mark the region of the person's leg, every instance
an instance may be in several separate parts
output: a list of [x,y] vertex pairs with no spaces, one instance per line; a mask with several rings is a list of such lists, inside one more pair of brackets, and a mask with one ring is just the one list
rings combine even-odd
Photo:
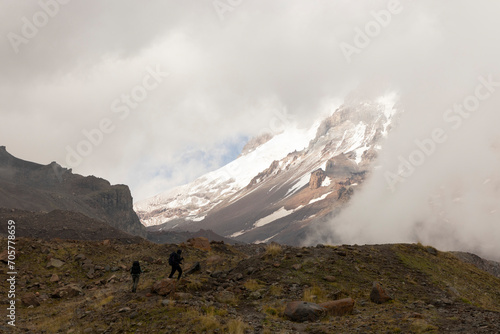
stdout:
[[136,279],[136,275],[132,275],[132,292],[135,292],[136,290],[136,284],[137,280]]
[[173,264],[171,272],[169,276],[169,278],[172,278],[176,270],[176,266],[174,265]]
[[137,286],[138,286],[139,278],[141,276],[137,275],[135,276],[134,277],[134,281],[133,292],[136,292]]
[[177,267],[178,272],[179,272],[177,281],[178,280],[180,280],[182,273],[182,269],[179,264]]

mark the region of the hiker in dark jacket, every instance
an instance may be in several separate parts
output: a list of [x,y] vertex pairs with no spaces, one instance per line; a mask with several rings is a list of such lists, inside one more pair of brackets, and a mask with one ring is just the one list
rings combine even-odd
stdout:
[[143,272],[140,266],[139,261],[134,261],[132,266],[130,270],[131,275],[132,275],[133,286],[132,287],[132,292],[136,292],[137,287],[139,280],[140,274]]
[[172,278],[175,272],[177,271],[179,272],[177,280],[180,280],[182,273],[182,269],[180,265],[183,259],[181,256],[182,250],[178,249],[177,252],[174,252],[170,255],[169,260],[169,264],[172,266],[172,270],[168,278]]

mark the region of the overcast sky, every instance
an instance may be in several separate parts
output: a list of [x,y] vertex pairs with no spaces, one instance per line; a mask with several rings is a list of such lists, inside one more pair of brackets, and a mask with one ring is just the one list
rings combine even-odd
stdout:
[[[346,217],[357,222],[355,229],[342,231],[347,238],[365,228],[371,217],[397,224],[403,218],[414,222],[427,214],[429,196],[437,193],[456,193],[456,182],[446,190],[438,187],[453,183],[448,179],[452,173],[456,179],[468,178],[471,185],[498,176],[499,157],[491,148],[498,144],[499,104],[500,88],[490,83],[491,93],[469,117],[446,122],[443,117],[447,109],[474,94],[481,77],[490,82],[500,82],[499,3],[495,1],[343,1],[246,0],[148,1],[29,1],[5,0],[0,3],[0,67],[0,144],[17,157],[45,164],[55,161],[77,173],[103,177],[111,182],[129,184],[136,201],[189,181],[228,162],[236,156],[247,139],[265,131],[286,113],[285,118],[307,126],[332,106],[331,101],[353,90],[366,90],[375,95],[394,89],[401,95],[400,108],[406,110],[399,126],[387,140],[380,162],[383,166],[367,186],[364,194]],[[393,191],[387,190],[387,172],[396,172],[400,156],[407,159],[416,148],[415,141],[429,138],[434,128],[443,128],[449,137],[405,182],[398,182]],[[376,202],[370,217],[351,216],[381,191],[390,191]],[[386,203],[397,207],[410,206],[409,211],[388,217]],[[478,187],[469,215],[486,200]],[[483,232],[498,238],[499,229],[487,224]],[[492,182],[486,192],[494,195],[497,183]],[[495,196],[488,196],[489,206],[496,207]],[[86,156],[67,155],[72,150],[84,152]],[[408,222],[405,236],[414,227]],[[386,240],[381,235],[373,241]]]

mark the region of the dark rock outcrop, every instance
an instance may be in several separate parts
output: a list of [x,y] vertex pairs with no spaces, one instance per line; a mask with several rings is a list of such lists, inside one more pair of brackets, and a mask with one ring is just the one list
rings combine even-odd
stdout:
[[55,162],[47,165],[43,165],[18,159],[7,152],[5,146],[0,146],[0,194],[0,208],[17,209],[36,212],[49,212],[57,209],[67,211],[79,212],[90,218],[102,221],[116,228],[134,235],[146,237],[146,231],[133,209],[133,200],[128,186],[122,185],[112,185],[106,180],[92,176],[86,177],[72,173],[71,169],[63,168]]
[[321,187],[322,183],[326,177],[326,173],[320,168],[311,173],[311,175],[309,184],[309,188],[312,189],[316,189],[320,187]]

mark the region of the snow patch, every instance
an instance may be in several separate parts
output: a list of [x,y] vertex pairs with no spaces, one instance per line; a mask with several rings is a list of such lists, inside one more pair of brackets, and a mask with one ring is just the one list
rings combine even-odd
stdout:
[[308,204],[308,205],[319,201],[324,200],[327,196],[333,192],[334,191],[330,192],[329,192],[317,198],[311,200]]
[[303,207],[302,205],[292,210],[287,210],[283,207],[278,210],[267,216],[262,218],[255,222],[254,227],[254,228],[261,227],[270,223],[274,221],[282,218],[287,216]]
[[245,233],[246,232],[245,230],[241,230],[241,231],[236,232],[228,236],[225,236],[231,238],[235,238]]
[[323,181],[321,185],[322,187],[326,187],[330,185],[331,183],[331,178],[327,176]]
[[310,179],[310,174],[306,174],[304,175],[294,183],[293,187],[289,189],[285,196],[285,198],[291,195],[304,186],[309,183]]
[[266,243],[273,238],[279,234],[277,232],[276,234],[266,239],[262,240],[258,240],[253,242],[254,244],[265,243]]

